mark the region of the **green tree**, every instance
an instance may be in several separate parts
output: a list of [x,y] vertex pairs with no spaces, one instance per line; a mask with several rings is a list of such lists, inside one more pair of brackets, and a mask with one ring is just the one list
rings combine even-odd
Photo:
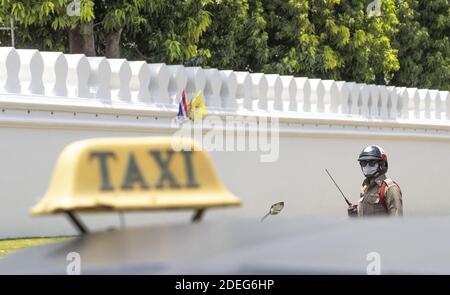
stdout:
[[[93,11],[93,1],[88,1],[82,0],[80,3],[80,15],[76,17],[70,17],[66,11],[67,6],[70,2],[67,0],[52,0],[44,1],[22,0],[2,0],[0,11],[0,22],[4,23],[11,18],[13,18],[18,29],[18,47],[33,44],[35,48],[42,49],[60,49],[67,46],[67,40],[71,46],[74,44],[82,44],[84,53],[88,55],[95,55],[95,50],[92,31],[92,23],[94,18]],[[77,30],[82,24],[86,32],[78,41],[73,39],[77,37],[73,32]],[[66,38],[62,38],[61,34],[68,34]]]
[[[50,0],[46,1],[18,0],[2,0],[2,5],[0,11],[0,22],[5,22],[13,17],[20,32],[18,44],[23,46],[33,44],[36,49],[59,49],[63,48],[72,53],[83,53],[91,57],[98,53],[111,57],[119,57],[121,44],[122,32],[131,33],[140,30],[141,26],[146,25],[147,19],[141,15],[144,11],[153,7],[157,1],[135,0],[131,1],[119,0],[112,1],[72,0]],[[68,6],[79,2],[79,14],[71,15],[67,13]],[[36,36],[45,37],[37,40]]]
[[272,1],[264,0],[262,2],[264,6],[264,17],[267,22],[266,31],[267,29],[269,52],[269,60],[264,66],[263,70],[266,72],[276,72],[282,74],[306,75],[312,76],[317,63],[316,56],[319,43],[318,37],[314,33],[312,25],[309,19],[309,5],[308,1],[299,0],[279,1],[281,0]]
[[450,8],[448,0],[403,0],[397,2],[397,9],[400,21],[399,28],[399,33],[395,36],[394,40],[399,52],[398,56],[400,63],[400,69],[394,77],[393,82],[396,85],[425,88],[435,88],[445,90],[450,90],[450,45],[449,41],[450,23]]
[[130,1],[126,0],[104,1],[95,1],[94,11],[95,19],[99,21],[94,26],[98,25],[96,40],[99,40],[99,51],[108,57],[121,57],[120,51],[123,35],[133,34],[140,31],[144,27],[148,25],[148,20],[145,16],[145,13],[163,1],[154,1],[136,0]]
[[266,1],[265,3],[268,26],[270,54],[271,62],[266,65],[265,70],[289,74],[332,79],[344,79],[370,83],[374,82],[385,83],[384,78],[390,79],[399,66],[396,57],[397,51],[391,46],[390,39],[395,33],[398,21],[396,17],[394,3],[390,0],[384,0],[382,7],[383,11],[380,16],[369,18],[366,13],[366,5],[364,1],[318,0],[303,1],[299,0],[281,1]]
[[211,0],[202,0],[170,1],[161,0],[159,1],[148,1],[149,5],[142,15],[142,17],[148,20],[146,25],[140,30],[131,31],[126,34],[124,42],[127,53],[130,58],[146,59],[149,62],[156,62],[196,64],[201,64],[210,55],[208,50],[198,48],[200,38],[211,22],[211,17],[209,12],[203,9]]
[[[367,5],[374,0],[189,0],[179,1],[157,0],[80,0],[80,16],[68,16],[67,7],[76,0],[48,0],[44,1],[22,0],[0,0],[0,23],[9,24],[10,17],[14,18],[17,27],[16,42],[18,48],[34,48],[112,57],[124,57],[130,59],[144,59],[151,62],[182,63],[187,65],[283,74],[370,83],[429,88],[450,89],[449,0],[381,0],[381,15],[369,16],[366,11]],[[8,33],[0,33],[0,43],[9,44]]]
[[245,71],[260,71],[268,60],[268,47],[267,42],[268,36],[265,30],[266,22],[262,15],[263,9],[261,2],[252,0],[215,0],[204,7],[211,15],[212,23],[206,30],[199,42],[199,46],[203,49],[207,50],[209,57],[205,60],[201,61],[203,65],[225,69],[231,69]]
[[[21,48],[36,48],[44,50],[63,50],[67,41],[66,35],[56,32],[52,29],[50,21],[56,10],[61,8],[59,2],[49,1],[24,1],[2,0],[0,4],[0,25],[5,26],[9,26],[12,18],[16,28],[15,39],[16,47]],[[9,33],[0,35],[2,46],[10,45],[10,37]]]
[[396,49],[392,47],[390,40],[396,34],[398,21],[393,0],[383,0],[382,15],[371,18],[367,16],[365,1],[357,0],[348,1],[332,0],[250,0],[246,1],[217,1],[206,7],[212,14],[212,23],[200,41],[201,46],[211,51],[211,58],[202,64],[241,70],[257,71],[334,79],[344,79],[372,83],[386,83],[399,68]]
[[[398,52],[392,45],[391,40],[397,32],[398,20],[396,13],[394,0],[382,0],[381,11],[379,15],[369,16],[367,13],[367,5],[372,1],[361,1],[353,0],[351,1],[339,1],[337,9],[334,11],[337,24],[342,28],[343,32],[342,36],[348,37],[348,43],[341,47],[338,46],[339,56],[343,56],[345,65],[342,69],[339,79],[348,80],[353,80],[357,82],[384,84],[389,83],[395,73],[399,68],[399,63],[397,57]],[[336,39],[341,37],[338,30],[338,35],[331,35]]]

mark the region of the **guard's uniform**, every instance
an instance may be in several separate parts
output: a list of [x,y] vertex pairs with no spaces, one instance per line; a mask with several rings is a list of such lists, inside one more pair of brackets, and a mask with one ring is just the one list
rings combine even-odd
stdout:
[[[398,185],[390,179],[386,178],[385,173],[369,181],[368,179],[364,180],[360,197],[357,208],[357,214],[359,217],[366,216],[378,216],[382,215],[397,216],[402,216],[403,212],[402,203],[402,194]],[[384,182],[385,183],[384,190],[384,203],[382,198],[380,198],[380,191]]]

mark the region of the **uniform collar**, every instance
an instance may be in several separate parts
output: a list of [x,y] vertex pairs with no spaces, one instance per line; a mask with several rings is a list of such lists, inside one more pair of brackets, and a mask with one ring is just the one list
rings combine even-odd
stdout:
[[383,182],[386,178],[386,176],[385,174],[381,174],[374,179],[370,179],[370,181],[366,178],[363,182],[363,186],[366,185],[372,186],[375,182],[378,186],[381,186]]

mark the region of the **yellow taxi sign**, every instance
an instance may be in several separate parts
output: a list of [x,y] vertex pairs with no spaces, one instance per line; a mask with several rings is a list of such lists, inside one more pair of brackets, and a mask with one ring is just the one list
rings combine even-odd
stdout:
[[74,142],[65,148],[57,161],[49,188],[43,199],[31,210],[33,215],[46,214],[69,211],[109,211],[179,209],[199,209],[215,207],[240,205],[240,200],[226,189],[219,179],[208,155],[196,142],[188,139],[180,140],[174,147],[174,142],[171,137],[150,137],[148,138],[111,138],[91,139]]

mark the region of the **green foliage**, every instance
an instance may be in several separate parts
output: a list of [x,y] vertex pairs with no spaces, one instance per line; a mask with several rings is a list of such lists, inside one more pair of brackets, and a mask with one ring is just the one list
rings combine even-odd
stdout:
[[231,69],[245,71],[256,71],[261,69],[268,60],[268,54],[269,54],[267,42],[268,37],[265,28],[266,22],[262,15],[263,10],[261,4],[255,1],[229,0],[215,0],[204,7],[211,15],[212,22],[205,32],[200,40],[199,46],[205,50],[210,56],[205,60],[196,60],[197,64],[225,69]]
[[[211,58],[201,64],[205,66],[211,66],[241,70],[259,71],[283,74],[370,83],[448,89],[450,84],[449,73],[449,50],[448,37],[450,16],[448,0],[382,0],[381,13],[377,16],[367,16],[366,7],[372,1],[354,0],[253,0],[236,1],[216,1],[206,8],[212,13],[212,23],[199,43],[211,52]],[[416,13],[420,15],[417,25],[411,25],[402,7],[409,2],[421,3],[407,12],[414,21]]]
[[209,51],[205,49],[199,49],[198,44],[203,33],[211,23],[211,14],[203,8],[212,1],[208,0],[197,0],[175,1],[157,0],[148,2],[145,8],[141,13],[140,17],[146,20],[146,24],[137,30],[129,30],[124,37],[124,42],[129,58],[141,59],[144,58],[150,62],[182,63],[203,64],[210,55]]
[[[80,17],[67,16],[66,9],[71,0],[48,0],[44,1],[22,0],[0,0],[0,23],[8,25],[10,17],[14,17],[17,28],[16,43],[18,48],[32,48],[69,51],[67,31],[93,21],[96,54],[104,55],[107,35],[112,32],[122,32],[120,41],[122,56],[131,59],[145,59],[149,62],[183,63],[187,65],[283,74],[370,83],[427,88],[450,89],[450,52],[449,35],[450,29],[449,0],[382,0],[381,15],[369,17],[366,11],[367,5],[373,0],[186,0],[180,1],[158,0],[81,0]],[[1,46],[9,44],[8,35],[4,30],[0,35]]]
[[403,85],[411,87],[434,88],[445,90],[450,90],[450,45],[449,41],[450,23],[450,9],[448,0],[405,0],[401,1],[397,1],[397,11],[400,19],[399,32],[395,37],[396,46],[399,50],[400,69],[396,74],[393,81],[396,85]]

